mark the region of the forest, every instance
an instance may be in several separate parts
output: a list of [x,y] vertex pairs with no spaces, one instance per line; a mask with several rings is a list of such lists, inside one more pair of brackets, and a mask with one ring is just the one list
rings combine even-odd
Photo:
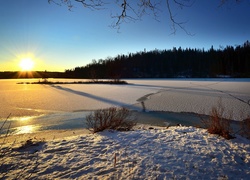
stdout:
[[250,77],[250,42],[247,41],[241,45],[234,46],[228,46],[224,48],[214,49],[212,45],[209,50],[188,48],[184,49],[174,47],[170,50],[160,50],[156,49],[152,51],[146,52],[146,50],[134,53],[130,53],[126,55],[118,55],[115,57],[109,57],[105,59],[95,60],[85,66],[77,67],[65,71],[65,76],[72,78],[84,78],[97,79],[108,78],[112,79],[127,78],[174,78],[178,77],[195,78],[229,77]]
[[72,78],[97,79],[110,79],[133,78],[207,78],[222,77],[245,78],[250,77],[250,42],[247,41],[241,45],[233,46],[226,46],[225,48],[215,49],[211,46],[210,50],[188,48],[184,49],[174,47],[168,50],[160,50],[156,49],[151,51],[144,51],[119,55],[115,57],[109,57],[105,59],[94,60],[85,66],[81,66],[65,70],[65,72],[43,72],[39,71],[33,72],[0,72],[0,77],[5,79],[10,78]]

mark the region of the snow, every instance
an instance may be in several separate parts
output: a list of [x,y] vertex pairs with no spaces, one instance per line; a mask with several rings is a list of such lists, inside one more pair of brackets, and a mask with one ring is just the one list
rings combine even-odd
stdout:
[[133,131],[124,132],[110,131],[106,131],[94,134],[75,134],[72,136],[46,140],[36,144],[36,146],[27,146],[20,148],[22,141],[16,141],[14,145],[10,143],[2,145],[2,151],[7,149],[6,146],[12,146],[13,150],[1,158],[2,164],[0,170],[0,179],[246,179],[250,179],[250,141],[239,136],[231,140],[226,140],[215,135],[208,134],[206,130],[192,127],[174,127],[164,128],[154,127],[154,129],[149,128],[144,125],[140,125]]

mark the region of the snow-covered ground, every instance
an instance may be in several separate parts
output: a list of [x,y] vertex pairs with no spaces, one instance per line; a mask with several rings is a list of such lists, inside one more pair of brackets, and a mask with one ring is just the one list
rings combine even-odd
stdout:
[[[86,134],[68,137],[61,139],[47,140],[36,144],[33,138],[34,146],[26,146],[22,148],[20,142],[15,142],[12,151],[0,157],[1,161],[0,167],[0,179],[102,179],[166,179],[241,179],[246,180],[250,179],[250,141],[239,136],[231,140],[226,140],[215,135],[208,134],[206,130],[192,127],[176,127],[149,129],[141,125],[139,129],[127,132],[106,131],[95,134]],[[1,154],[6,148],[6,143],[1,149]]]
[[[64,120],[69,128],[73,123],[82,128],[82,119],[86,110],[92,110],[114,106],[125,106],[136,111],[190,112],[204,114],[208,114],[212,107],[217,105],[220,100],[228,113],[234,120],[241,120],[250,114],[250,79],[244,79],[214,79],[158,80],[128,80],[129,85],[82,85],[78,84],[58,85],[46,85],[16,84],[19,80],[0,80],[0,98],[1,102],[0,115],[0,124],[12,112],[9,122],[20,129],[19,134],[39,131],[35,134],[13,135],[10,139],[0,138],[0,179],[246,179],[250,179],[250,140],[238,136],[231,140],[226,140],[215,135],[208,134],[206,130],[192,127],[176,127],[149,129],[144,124],[134,131],[125,132],[107,131],[95,134],[80,134],[81,130],[63,131],[41,131],[41,127],[54,126]],[[26,146],[22,146],[29,138],[33,138]],[[154,121],[154,117],[149,115],[148,119]],[[180,117],[186,115],[177,116],[173,112],[172,116]],[[64,138],[58,136],[64,134]]]

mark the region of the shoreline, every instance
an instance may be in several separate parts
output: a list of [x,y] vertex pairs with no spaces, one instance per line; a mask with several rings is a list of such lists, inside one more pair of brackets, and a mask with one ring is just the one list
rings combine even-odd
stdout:
[[[75,130],[81,128],[87,128],[85,121],[86,116],[90,113],[95,111],[87,111],[83,111],[71,112],[58,112],[41,115],[36,116],[14,117],[10,117],[4,127],[0,133],[0,136],[2,136],[7,132],[8,126],[11,122],[11,128],[9,129],[9,133],[14,134],[24,134],[40,132],[44,132],[52,130],[61,130],[59,131]],[[180,124],[187,126],[193,126],[200,127],[201,125],[200,119],[198,115],[193,113],[158,111],[148,111],[144,112],[142,111],[130,110],[131,114],[129,118],[139,124],[143,124],[153,126],[158,126],[162,127],[173,126]]]
[[[9,118],[5,126],[0,133],[0,137],[4,135],[7,130],[7,126],[11,123],[10,133],[17,134],[24,134],[40,132],[44,132],[52,130],[66,131],[69,130],[76,130],[80,128],[86,129],[87,127],[85,123],[85,119],[88,114],[95,111],[89,111],[81,110],[83,111],[65,112],[58,112],[35,116],[26,117],[13,117]],[[135,121],[136,123],[154,126],[164,127],[180,125],[187,126],[200,127],[204,126],[202,122],[201,117],[207,120],[210,116],[209,115],[201,114],[190,112],[183,112],[161,111],[145,111],[147,112],[142,111],[130,110],[131,114],[130,119]],[[232,124],[239,125],[241,121],[230,120]],[[22,120],[24,122],[18,122]]]
[[[6,136],[0,136],[0,146],[7,146],[11,144],[14,149],[15,146],[19,146],[24,143],[28,140],[37,141],[41,141],[48,142],[56,140],[70,140],[84,136],[98,134],[104,132],[94,133],[90,132],[87,128],[79,128],[77,129],[67,129],[55,130],[57,129],[49,130],[44,130],[30,133],[20,134],[11,134],[5,137]],[[169,127],[165,126],[161,126],[146,124],[139,124],[139,123],[133,128],[135,129],[130,131],[138,130],[161,129],[166,129]],[[124,131],[119,131],[122,132]]]
[[[209,115],[202,115],[194,113],[180,112],[175,112],[155,111],[145,112],[131,111],[131,117],[136,123],[135,129],[139,129],[143,127],[147,129],[153,127],[158,129],[161,128],[167,128],[173,126],[180,126],[201,128],[205,128],[201,120],[200,116],[203,116],[203,118],[209,118]],[[76,136],[92,134],[83,123],[82,127],[74,128],[56,128],[46,129],[46,128],[31,132],[16,134],[11,134],[6,137],[5,138],[5,134],[0,135],[0,143],[4,142],[7,143],[19,142],[23,142],[29,139],[41,140],[42,139],[49,141],[57,139],[72,138]],[[236,133],[240,126],[240,122],[230,120],[233,129]],[[62,125],[57,125],[62,127]]]
[[23,134],[11,134],[6,137],[2,136],[0,136],[0,145],[4,145],[13,143],[17,145],[26,141],[30,139],[38,141],[47,141],[60,140],[72,138],[76,137],[76,138],[80,136],[85,135],[91,134],[91,132],[85,128],[81,128],[81,129],[60,130],[46,130],[35,132]]

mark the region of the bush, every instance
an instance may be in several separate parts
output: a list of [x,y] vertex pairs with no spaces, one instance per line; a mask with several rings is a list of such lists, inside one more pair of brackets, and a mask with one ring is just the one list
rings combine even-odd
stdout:
[[135,125],[136,123],[133,121],[128,119],[131,117],[131,114],[129,110],[125,108],[121,108],[111,107],[107,109],[100,109],[95,111],[87,116],[86,117],[86,122],[88,129],[93,132],[93,133],[102,131],[106,129],[110,129],[127,131],[132,129]]
[[230,134],[233,132],[230,124],[230,120],[224,118],[223,116],[224,112],[224,108],[220,102],[217,107],[213,107],[210,113],[210,117],[207,119],[202,119],[203,125],[204,123],[205,128],[207,128],[208,132],[212,134],[218,134],[218,135],[223,137],[226,139],[230,139],[235,138]]

